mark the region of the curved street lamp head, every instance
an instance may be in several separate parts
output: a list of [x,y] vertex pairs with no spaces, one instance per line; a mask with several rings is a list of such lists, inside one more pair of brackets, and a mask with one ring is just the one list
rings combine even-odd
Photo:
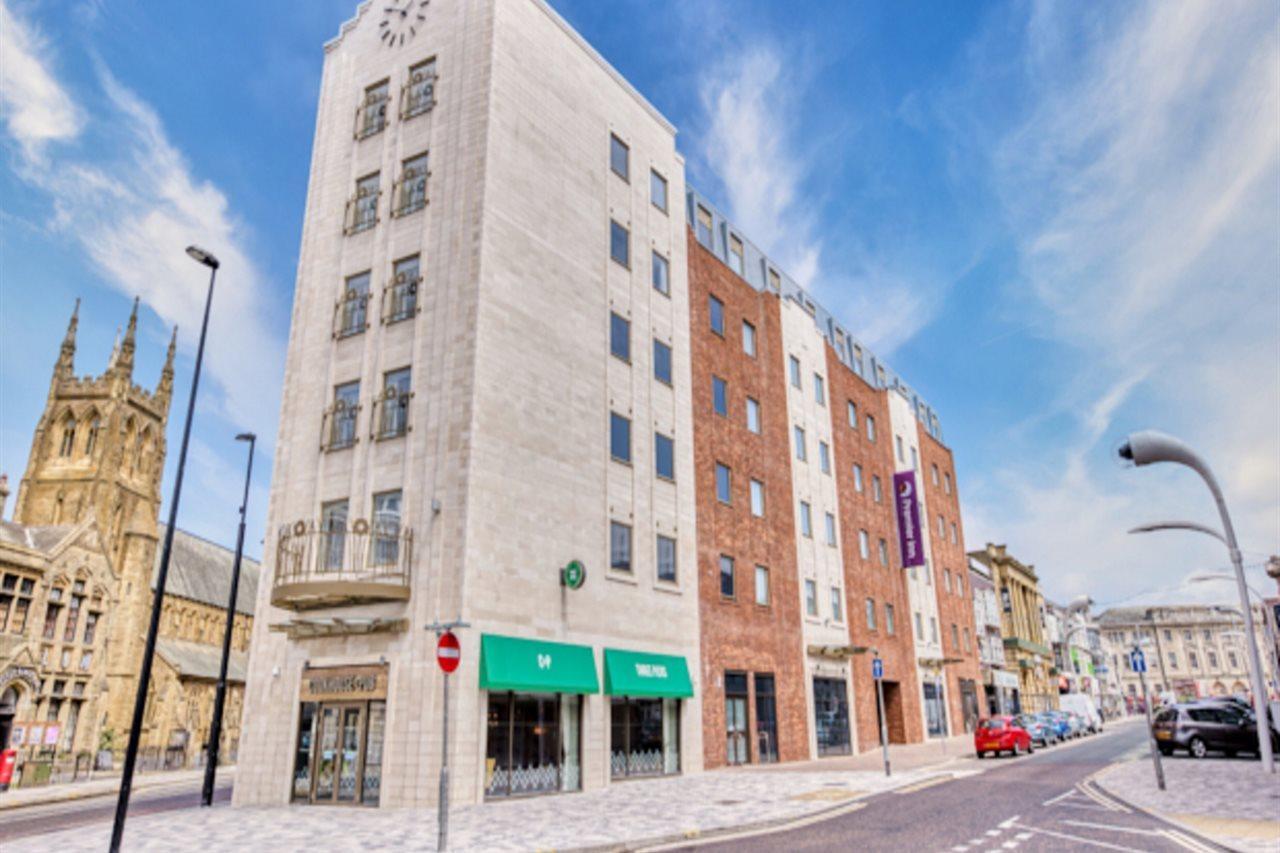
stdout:
[[241,433],[236,436],[236,441],[247,441],[252,442],[256,441],[256,435],[251,432],[244,432],[246,433]]
[[196,261],[215,270],[219,268],[220,263],[216,257],[211,253],[195,245],[191,245],[186,248],[186,253]]
[[1173,530],[1180,530],[1198,532],[1211,536],[1226,544],[1226,539],[1222,534],[1213,528],[1197,522],[1185,521],[1164,521],[1145,524],[1133,528],[1127,531],[1131,534],[1146,533]]

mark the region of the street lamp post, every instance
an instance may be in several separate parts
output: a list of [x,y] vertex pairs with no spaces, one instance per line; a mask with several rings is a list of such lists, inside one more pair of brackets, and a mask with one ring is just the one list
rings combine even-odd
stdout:
[[1247,647],[1250,660],[1255,712],[1258,723],[1257,727],[1259,751],[1265,771],[1272,774],[1275,770],[1268,720],[1266,687],[1263,681],[1261,661],[1257,647],[1242,560],[1234,529],[1222,492],[1212,471],[1206,462],[1187,445],[1173,437],[1157,431],[1148,430],[1132,434],[1118,451],[1121,458],[1140,466],[1163,462],[1177,463],[1190,468],[1198,473],[1212,494],[1219,512],[1224,540],[1232,563],[1245,622]]
[[[1253,587],[1246,585],[1248,592],[1257,599],[1262,610],[1262,619],[1265,637],[1269,650],[1269,656],[1272,668],[1272,684],[1280,684],[1280,650],[1277,646],[1277,633],[1272,619],[1273,615],[1267,605],[1265,597]],[[1194,573],[1187,581],[1194,583],[1235,580],[1228,574],[1221,572]],[[1238,609],[1230,608],[1230,612],[1239,613]]]
[[1149,608],[1145,611],[1144,618],[1151,624],[1151,633],[1154,640],[1162,681],[1161,690],[1156,692],[1158,694],[1166,692],[1173,692],[1171,683],[1169,681],[1165,665],[1163,652],[1159,637],[1159,630],[1156,626],[1154,613],[1154,609]]
[[236,441],[248,441],[249,449],[242,502],[226,617],[219,675],[216,690],[214,708],[208,738],[207,758],[202,793],[202,806],[211,806],[213,799],[227,684],[227,675],[236,608],[246,523],[246,516],[256,437],[254,433],[242,433],[236,436]]
[[130,797],[133,773],[135,769],[165,589],[170,562],[188,448],[217,269],[220,264],[215,256],[195,246],[190,246],[185,250],[194,259],[210,269],[210,275],[188,406],[171,499],[169,516],[159,565],[155,579],[155,587],[145,647],[140,669],[131,724],[110,843],[110,853],[116,853],[120,850]]

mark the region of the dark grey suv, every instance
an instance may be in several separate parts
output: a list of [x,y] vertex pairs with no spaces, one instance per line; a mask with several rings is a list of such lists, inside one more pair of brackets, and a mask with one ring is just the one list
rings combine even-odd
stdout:
[[[1194,757],[1203,758],[1211,751],[1219,751],[1231,756],[1239,752],[1257,753],[1257,731],[1253,715],[1236,706],[1222,703],[1203,702],[1173,705],[1158,711],[1151,728],[1161,754],[1169,755],[1176,749],[1185,749]],[[1273,750],[1280,750],[1280,738],[1272,733]]]

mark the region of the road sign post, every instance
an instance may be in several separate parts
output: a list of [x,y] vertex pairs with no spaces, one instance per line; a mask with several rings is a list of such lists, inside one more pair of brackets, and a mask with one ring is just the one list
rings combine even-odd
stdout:
[[883,684],[883,662],[878,656],[872,659],[872,672],[876,685],[880,735],[885,773],[888,778],[891,774],[888,744],[887,724],[884,701]]
[[1160,753],[1155,737],[1149,694],[1145,677],[1147,669],[1145,655],[1140,648],[1135,647],[1130,654],[1130,662],[1132,669],[1138,673],[1142,691],[1149,746],[1153,762],[1158,788],[1163,791],[1166,787]]
[[451,674],[457,669],[461,659],[460,644],[452,629],[469,627],[468,623],[456,619],[447,623],[437,622],[424,627],[437,633],[437,661],[443,673],[442,732],[442,746],[438,801],[438,834],[437,851],[447,851],[449,782],[448,759],[449,683]]

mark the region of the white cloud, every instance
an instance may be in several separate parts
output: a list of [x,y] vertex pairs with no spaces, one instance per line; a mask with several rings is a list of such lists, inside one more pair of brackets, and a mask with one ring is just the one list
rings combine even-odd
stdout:
[[9,134],[18,142],[27,158],[35,160],[43,158],[46,143],[74,138],[82,127],[82,115],[70,98],[38,58],[48,52],[48,42],[38,29],[12,14],[4,1],[0,0],[0,105]]

